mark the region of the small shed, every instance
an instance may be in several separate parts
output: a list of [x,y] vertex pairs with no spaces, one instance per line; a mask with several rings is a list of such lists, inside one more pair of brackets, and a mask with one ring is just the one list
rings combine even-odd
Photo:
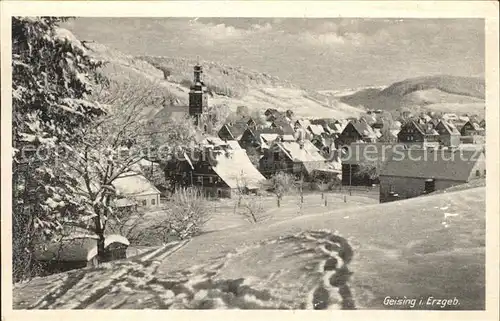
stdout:
[[[74,233],[69,236],[63,237],[61,240],[45,245],[40,244],[35,252],[35,258],[42,266],[46,275],[97,265],[97,246],[98,236],[92,233]],[[118,235],[109,235],[105,237],[106,261],[111,261],[126,258],[126,251],[130,243],[124,236]]]

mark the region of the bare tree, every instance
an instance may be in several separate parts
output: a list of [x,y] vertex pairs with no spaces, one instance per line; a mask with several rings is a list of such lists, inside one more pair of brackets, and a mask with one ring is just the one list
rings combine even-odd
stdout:
[[321,198],[324,199],[325,199],[325,190],[326,192],[329,188],[329,183],[326,179],[322,179],[317,181],[317,185],[319,189],[321,192]]
[[244,195],[248,194],[249,190],[248,188],[248,184],[243,169],[239,174],[236,180],[237,186],[237,194],[238,198],[237,203],[235,207],[235,212],[237,207],[238,209],[242,204],[242,202]]
[[359,163],[359,168],[357,172],[356,171],[355,176],[362,178],[367,178],[370,180],[374,180],[378,178],[379,168],[380,164],[378,162],[372,161],[366,161],[360,164]]
[[147,229],[147,233],[158,236],[163,241],[168,241],[171,236],[179,239],[184,239],[189,238],[198,234],[205,223],[209,221],[211,217],[209,208],[205,197],[201,191],[195,188],[185,188],[176,191],[162,210],[165,214],[158,218],[153,219]]
[[252,195],[253,196],[248,196],[244,198],[242,207],[243,207],[242,215],[246,217],[249,222],[253,223],[257,223],[263,220],[267,217],[265,214],[263,203],[261,197]]
[[267,182],[269,186],[272,191],[276,196],[277,200],[277,206],[280,207],[283,196],[292,191],[296,188],[295,178],[291,175],[283,172],[279,172],[271,177]]
[[[74,172],[77,179],[80,183],[74,192],[82,197],[81,202],[87,215],[83,217],[80,224],[96,233],[99,238],[98,243],[98,258],[99,262],[107,260],[104,244],[104,234],[108,220],[115,215],[114,201],[119,193],[114,186],[114,181],[124,174],[134,170],[140,160],[151,150],[156,147],[158,141],[167,142],[175,142],[178,146],[190,144],[195,135],[195,129],[189,128],[188,124],[181,126],[174,122],[164,122],[161,127],[152,127],[144,111],[144,107],[152,103],[162,103],[157,100],[150,101],[151,97],[148,93],[153,92],[156,88],[143,88],[137,85],[133,88],[116,84],[112,91],[106,91],[98,100],[106,104],[108,113],[83,130],[82,134],[85,138],[83,144],[75,147],[70,155],[70,159],[66,164],[70,170]],[[140,89],[141,95],[136,94]],[[169,139],[172,135],[176,139]],[[176,146],[167,146],[172,149]]]

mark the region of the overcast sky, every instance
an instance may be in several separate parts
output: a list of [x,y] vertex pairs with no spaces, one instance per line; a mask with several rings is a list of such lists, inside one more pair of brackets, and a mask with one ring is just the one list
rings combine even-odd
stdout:
[[438,74],[484,76],[484,21],[480,19],[323,19],[281,18],[277,19],[243,18],[78,18],[67,25],[80,39],[94,40],[131,55],[159,55],[196,58],[198,54],[201,60],[212,60],[269,73],[291,81],[301,86],[313,89],[335,89],[354,88],[373,85],[385,85],[411,77]]

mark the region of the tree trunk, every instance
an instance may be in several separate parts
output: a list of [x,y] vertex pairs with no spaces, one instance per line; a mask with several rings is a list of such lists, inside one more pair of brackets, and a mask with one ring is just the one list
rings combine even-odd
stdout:
[[102,234],[98,235],[99,239],[97,241],[97,245],[98,255],[97,253],[98,259],[98,264],[103,263],[107,261],[107,257],[105,247],[105,239],[103,235]]
[[277,200],[277,206],[280,207],[280,197],[278,197]]
[[97,244],[97,261],[99,264],[105,262],[107,260],[105,248],[105,242],[104,231],[101,224],[100,215],[95,216],[95,233],[96,233],[98,237]]

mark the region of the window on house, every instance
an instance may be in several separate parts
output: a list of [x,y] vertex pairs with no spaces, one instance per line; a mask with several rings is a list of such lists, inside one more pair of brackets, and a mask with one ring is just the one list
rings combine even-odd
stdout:
[[202,182],[202,176],[199,176],[198,174],[197,178],[197,182],[200,183]]
[[142,206],[147,206],[147,200],[142,200]]
[[476,170],[476,176],[479,177],[481,176],[480,170]]
[[214,180],[213,177],[209,177],[209,183],[213,183]]
[[152,205],[156,205],[156,199],[152,198],[154,199],[151,199],[151,203]]

